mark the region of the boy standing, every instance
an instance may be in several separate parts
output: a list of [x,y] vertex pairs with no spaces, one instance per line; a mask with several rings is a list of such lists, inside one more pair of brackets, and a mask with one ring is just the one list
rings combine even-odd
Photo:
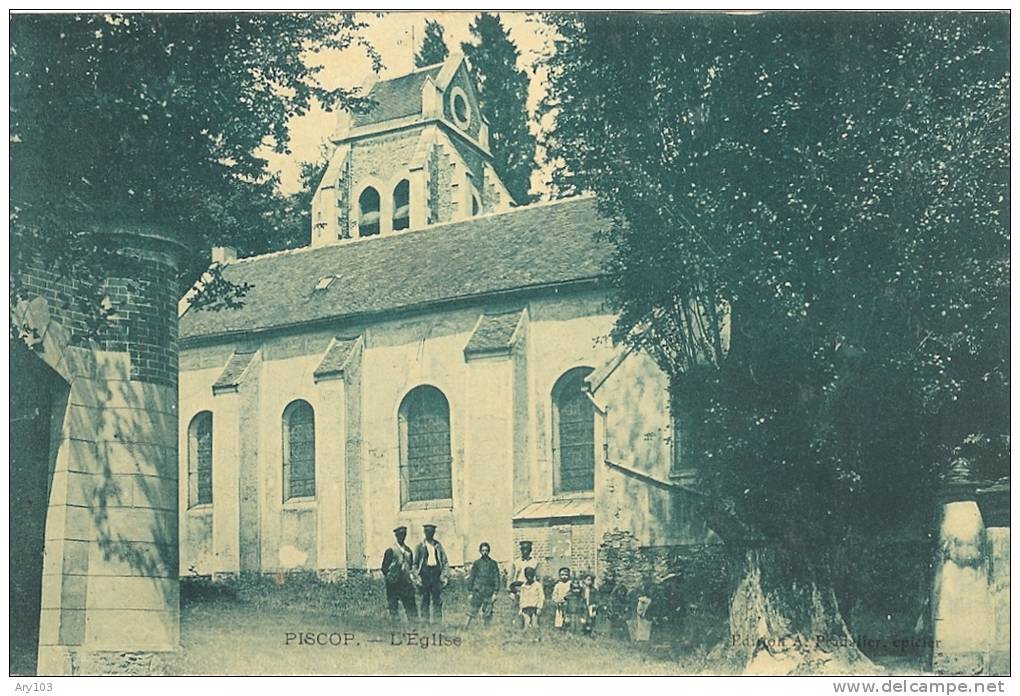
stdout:
[[490,556],[491,548],[489,542],[482,542],[479,547],[480,557],[472,565],[468,581],[468,586],[470,594],[470,609],[465,628],[469,627],[474,617],[481,611],[484,625],[488,626],[492,620],[493,605],[500,583],[500,573],[498,565]]
[[521,587],[519,593],[520,611],[525,629],[537,627],[538,616],[543,608],[545,600],[544,589],[541,583],[536,581],[536,572],[534,567],[528,567],[524,569],[525,581]]

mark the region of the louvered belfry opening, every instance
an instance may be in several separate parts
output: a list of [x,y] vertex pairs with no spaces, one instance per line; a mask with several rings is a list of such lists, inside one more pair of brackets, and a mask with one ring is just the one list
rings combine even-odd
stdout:
[[393,193],[393,208],[392,231],[398,231],[410,228],[410,183],[407,179],[403,179],[395,187]]
[[370,186],[364,189],[359,196],[358,202],[359,208],[359,216],[358,220],[359,232],[359,237],[366,237],[378,235],[380,231],[380,197],[378,191],[374,188]]

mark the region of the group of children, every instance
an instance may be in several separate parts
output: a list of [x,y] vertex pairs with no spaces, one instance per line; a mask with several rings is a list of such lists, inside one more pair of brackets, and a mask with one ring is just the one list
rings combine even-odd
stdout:
[[[579,578],[573,576],[570,567],[561,567],[558,574],[558,581],[553,587],[551,601],[554,612],[553,623],[554,627],[561,630],[587,634],[592,634],[597,613],[597,604],[594,575],[586,574]],[[538,624],[538,618],[546,604],[545,590],[543,584],[538,580],[535,568],[525,568],[526,579],[519,592],[519,610],[524,628],[535,628]]]

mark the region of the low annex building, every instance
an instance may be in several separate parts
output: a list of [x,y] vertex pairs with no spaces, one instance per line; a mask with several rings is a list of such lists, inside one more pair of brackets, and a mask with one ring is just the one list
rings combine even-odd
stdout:
[[610,250],[599,234],[609,228],[589,196],[516,207],[494,168],[477,96],[461,57],[453,56],[443,63],[375,84],[368,92],[376,107],[343,123],[334,136],[336,150],[314,198],[310,247],[238,260],[222,249],[216,256],[228,281],[253,286],[240,310],[186,310],[180,318],[180,453],[181,574],[306,571],[330,574],[377,568],[396,524],[407,524],[414,540],[423,522],[434,521],[453,566],[472,560],[481,541],[490,541],[495,560],[510,562],[517,539],[532,539],[538,557],[597,573],[596,547],[608,532],[625,531],[646,546],[704,543],[712,535],[694,516],[682,485],[682,464],[673,453],[666,378],[648,357],[614,346],[608,337],[615,319],[603,270]]

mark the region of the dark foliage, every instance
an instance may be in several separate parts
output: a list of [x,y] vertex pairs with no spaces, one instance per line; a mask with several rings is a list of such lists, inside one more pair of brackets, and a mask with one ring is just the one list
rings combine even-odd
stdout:
[[614,268],[621,312],[616,337],[648,349],[670,376],[683,453],[701,472],[700,484],[725,513],[776,544],[789,548],[822,549],[854,530],[864,532],[927,519],[941,473],[964,459],[975,478],[994,479],[1009,473],[1009,131],[1008,16],[1001,14],[612,15],[588,13],[550,16],[561,36],[547,65],[551,82],[545,108],[556,115],[547,143],[560,192],[595,191],[605,212],[616,218]]
[[264,148],[287,152],[289,118],[303,114],[315,99],[329,108],[362,109],[363,101],[353,92],[323,89],[316,81],[317,68],[307,66],[302,54],[324,48],[343,49],[358,41],[359,24],[349,15],[319,13],[145,14],[15,15],[11,22],[10,71],[11,83],[10,140],[13,295],[20,270],[32,259],[86,283],[104,260],[95,258],[91,229],[107,221],[159,223],[194,252],[184,262],[184,282],[194,281],[207,264],[210,244],[228,242],[247,254],[274,249],[292,221],[259,152]]
[[436,20],[426,20],[425,31],[421,46],[415,56],[415,66],[419,68],[444,62],[449,54],[444,35],[444,27]]
[[517,204],[524,204],[534,199],[530,192],[530,180],[534,165],[536,149],[536,139],[529,129],[527,102],[529,79],[526,73],[517,66],[519,50],[498,16],[482,11],[470,27],[473,42],[461,44],[480,92],[481,110],[489,125],[489,140],[496,168]]

